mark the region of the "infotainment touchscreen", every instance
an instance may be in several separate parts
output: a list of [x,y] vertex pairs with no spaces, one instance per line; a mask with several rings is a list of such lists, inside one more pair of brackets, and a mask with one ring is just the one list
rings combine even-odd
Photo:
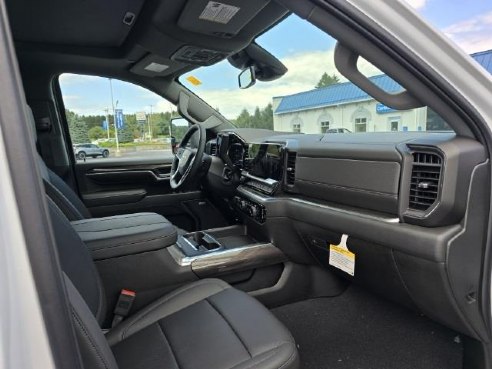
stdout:
[[280,144],[272,144],[250,144],[249,146],[247,164],[247,169],[250,174],[257,177],[274,179],[278,181],[282,179],[283,169],[283,146]]

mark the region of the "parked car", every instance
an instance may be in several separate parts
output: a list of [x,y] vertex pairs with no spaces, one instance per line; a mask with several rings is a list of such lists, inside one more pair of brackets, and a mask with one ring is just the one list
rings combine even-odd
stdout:
[[349,130],[344,128],[331,128],[326,131],[326,133],[353,133]]
[[77,159],[82,160],[89,156],[94,158],[100,156],[104,158],[110,157],[109,156],[109,150],[104,148],[99,147],[98,145],[92,144],[77,144],[73,146],[74,148],[74,152]]

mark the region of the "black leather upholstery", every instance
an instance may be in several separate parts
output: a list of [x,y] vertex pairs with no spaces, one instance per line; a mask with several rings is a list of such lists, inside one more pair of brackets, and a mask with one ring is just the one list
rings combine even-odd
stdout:
[[97,260],[117,257],[161,249],[175,244],[177,239],[177,231],[175,226],[164,218],[156,213],[136,213],[95,219],[84,219],[71,222],[72,225],[91,252],[93,259]]
[[207,279],[187,285],[160,299],[127,320],[108,333],[107,337],[121,369],[140,367],[149,369],[158,368],[176,369],[181,368],[241,369],[252,368],[296,368],[298,364],[297,350],[292,336],[276,318],[256,300],[246,294],[231,287],[221,280]]
[[[90,212],[82,201],[68,184],[55,173],[48,168],[39,154],[37,154],[38,163],[45,188],[45,191],[48,196],[70,221],[89,219],[92,217]],[[36,145],[37,139],[36,123],[31,108],[26,106],[31,129]],[[176,227],[177,235],[182,235],[187,233],[187,231]],[[160,216],[164,221],[170,223],[164,217]]]
[[100,279],[94,263],[87,248],[82,242],[80,238],[64,215],[52,200],[47,197],[51,220],[57,246],[58,254],[63,271],[67,275],[86,303],[92,313],[99,323],[101,323],[106,313],[105,298],[104,293]]
[[42,167],[43,179],[46,193],[50,197],[69,220],[77,220],[91,218],[91,215],[89,211],[71,188],[56,174],[47,167],[41,157],[39,156],[38,164]]
[[63,210],[67,217],[71,220],[84,219],[91,218],[91,215],[89,211],[80,199],[70,187],[59,176],[49,169],[48,168],[49,180],[47,190],[48,194],[57,204]]
[[104,336],[99,324],[106,311],[104,304],[104,292],[88,250],[70,223],[52,200],[47,198],[56,239],[59,257],[66,279],[66,285],[71,307],[75,330],[85,368],[115,369],[120,368],[241,369],[298,369],[298,355],[293,338],[283,325],[259,302],[245,293],[232,288],[225,282],[213,279],[203,280],[189,284],[167,295],[130,317]]

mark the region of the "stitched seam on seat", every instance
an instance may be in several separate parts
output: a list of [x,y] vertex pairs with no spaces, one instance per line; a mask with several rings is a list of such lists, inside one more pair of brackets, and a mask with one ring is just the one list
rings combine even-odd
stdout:
[[[248,367],[242,369],[249,369],[259,365],[260,364],[272,358],[275,354],[275,349],[273,349],[271,353],[267,356],[259,361],[251,363]],[[248,360],[235,365],[235,366],[230,369],[233,369],[238,367],[238,366],[242,365],[248,361]]]
[[97,346],[93,341],[90,335],[86,329],[82,321],[75,310],[74,310],[72,306],[72,317],[73,315],[75,321],[80,328],[82,332],[86,338],[88,342],[105,368],[109,369],[110,365],[105,361],[104,356],[99,350]]
[[284,368],[292,362],[293,362],[297,355],[297,351],[295,348],[293,352],[287,361],[280,367],[278,368],[280,369]]
[[[122,331],[120,335],[121,339],[125,338],[127,334],[131,327],[132,327],[140,321],[144,319],[150,314],[167,302],[171,299],[182,294],[199,286],[204,283],[200,283],[198,284],[194,284],[190,286],[189,286],[178,293],[172,293],[164,298],[163,299],[160,303],[153,307],[142,315],[139,319],[131,323]],[[219,283],[214,283],[215,285],[220,287],[221,289],[222,290],[211,295],[210,296],[214,295],[225,290],[222,285],[218,284]],[[206,282],[209,283],[211,282]]]
[[232,332],[236,335],[238,339],[244,347],[251,359],[253,356],[243,340],[236,330],[229,321],[222,313],[215,304],[213,304],[207,297],[205,300],[219,315],[227,324],[230,328]]
[[[113,219],[124,219],[144,217],[143,216],[142,214],[146,214],[145,216],[151,217],[150,216],[150,214],[154,214],[159,215],[155,213],[143,212],[143,213],[139,213],[128,215],[121,215],[102,218],[98,218],[98,222],[110,222],[115,220]],[[94,221],[94,219],[82,219],[75,222],[78,224],[86,224]],[[171,223],[165,218],[161,219],[163,223]]]
[[[292,344],[291,342],[283,341],[280,345],[261,353],[256,356],[259,356],[268,353],[270,350],[270,354],[264,358],[257,362],[255,362],[251,363],[248,367],[242,369],[250,369],[256,367],[260,364],[268,360],[274,356],[276,352],[282,345],[287,344]],[[278,369],[281,369],[292,362],[294,358],[295,359],[297,352],[295,348],[293,352],[291,355],[287,360],[286,362],[281,365]],[[248,361],[244,361],[238,364],[237,364],[233,367],[231,369],[237,368],[238,366],[242,365]],[[254,359],[254,357],[251,358]]]
[[[90,248],[91,251],[96,251],[110,249],[128,246],[137,244],[150,242],[153,241],[163,240],[169,238],[173,238],[177,236],[177,232],[174,232],[173,234],[152,238],[141,240],[136,241],[134,242],[130,242],[118,244],[111,246],[104,246],[96,248]],[[86,241],[88,240],[84,241],[88,243],[95,242],[93,241]]]
[[[145,227],[155,225],[160,225],[165,224],[166,226],[170,224],[165,222],[159,221],[158,223],[157,221],[154,223],[149,223],[133,225],[128,225],[117,227],[101,229],[92,230],[90,229],[86,229],[78,230],[79,233],[96,233],[103,232],[120,230],[141,227]],[[76,225],[76,226],[83,223],[79,223],[74,225]],[[84,223],[83,225],[87,224],[91,224],[89,223]]]
[[179,369],[181,367],[179,363],[172,347],[166,335],[163,327],[160,322],[161,321],[157,321],[156,324],[158,325],[159,329],[161,332],[165,341],[166,342],[167,342],[169,348],[177,368]]

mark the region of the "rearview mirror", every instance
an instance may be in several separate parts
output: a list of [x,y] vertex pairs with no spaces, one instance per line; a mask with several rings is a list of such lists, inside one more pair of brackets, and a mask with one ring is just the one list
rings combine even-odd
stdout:
[[256,82],[255,70],[254,67],[250,66],[250,67],[244,70],[239,74],[238,78],[239,88],[244,89],[246,89],[254,85]]
[[255,84],[256,80],[266,82],[275,80],[283,76],[287,71],[287,69],[283,63],[270,53],[258,45],[253,42],[242,50],[228,57],[229,64],[242,71],[239,77],[239,87],[243,89],[250,87]]

